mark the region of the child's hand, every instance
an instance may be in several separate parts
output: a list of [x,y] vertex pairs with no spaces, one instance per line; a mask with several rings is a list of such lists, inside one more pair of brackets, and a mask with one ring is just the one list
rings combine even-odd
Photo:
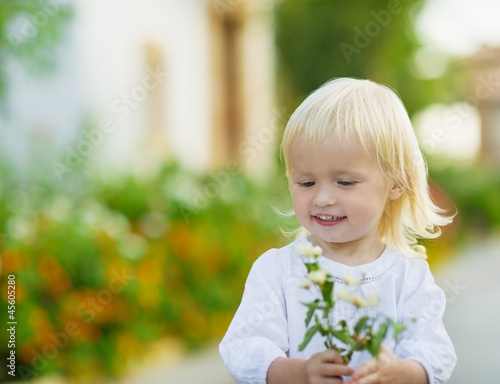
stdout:
[[342,376],[349,376],[353,374],[354,370],[346,365],[340,354],[336,351],[330,349],[320,353],[314,354],[310,359],[306,361],[305,367],[306,381],[307,384],[330,384],[343,383]]
[[382,344],[380,353],[378,359],[372,358],[355,371],[352,375],[352,379],[351,383],[360,384],[399,384],[424,383],[428,382],[426,373],[422,366],[415,361],[400,359],[395,356],[386,346]]

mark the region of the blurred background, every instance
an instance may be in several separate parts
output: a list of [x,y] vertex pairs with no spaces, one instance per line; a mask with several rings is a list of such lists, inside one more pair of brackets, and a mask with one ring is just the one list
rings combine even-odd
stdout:
[[[281,233],[298,226],[293,218],[283,219],[274,211],[292,208],[279,155],[279,138],[290,114],[308,94],[330,78],[345,76],[368,78],[395,88],[405,103],[428,161],[433,197],[447,210],[459,213],[440,239],[428,244],[430,265],[447,296],[449,309],[445,319],[460,359],[451,383],[495,382],[500,374],[495,347],[500,341],[493,328],[500,313],[498,273],[500,266],[500,45],[499,4],[492,0],[369,0],[363,1],[303,0],[0,0],[0,184],[1,318],[8,322],[8,276],[15,276],[16,294],[16,377],[9,376],[5,365],[0,366],[0,381],[51,383],[232,383],[217,354],[217,345],[237,308],[251,263],[267,249],[284,245],[290,240]],[[8,334],[2,331],[1,356],[9,355]]]

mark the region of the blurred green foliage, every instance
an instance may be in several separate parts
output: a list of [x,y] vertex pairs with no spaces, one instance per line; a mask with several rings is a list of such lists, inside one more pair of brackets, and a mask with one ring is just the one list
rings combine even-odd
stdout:
[[482,167],[477,164],[472,164],[468,166],[456,167],[440,167],[431,163],[430,172],[430,177],[438,183],[451,198],[458,212],[456,220],[459,224],[458,226],[462,241],[468,238],[472,235],[486,235],[490,231],[500,227],[500,170],[494,168]]
[[276,44],[278,63],[278,99],[290,112],[311,92],[331,78],[347,76],[351,77],[366,78],[388,85],[397,90],[409,111],[410,115],[433,102],[445,103],[461,99],[464,94],[460,73],[453,62],[449,62],[448,71],[439,78],[425,79],[419,78],[413,61],[415,55],[422,45],[415,35],[415,21],[426,1],[420,0],[376,0],[354,1],[332,0],[283,0],[278,2],[275,10]]
[[145,357],[151,343],[165,337],[180,337],[188,347],[199,347],[224,334],[240,300],[247,274],[253,261],[267,249],[285,244],[286,240],[280,231],[281,220],[270,205],[282,200],[287,187],[285,180],[269,183],[268,187],[257,186],[240,175],[192,175],[175,165],[168,165],[154,178],[142,179],[132,176],[115,176],[107,181],[82,177],[78,191],[64,191],[60,186],[24,190],[19,199],[22,188],[6,176],[2,180],[0,228],[5,235],[1,245],[1,260],[3,267],[2,301],[6,301],[6,275],[16,275],[16,321],[21,325],[17,328],[16,345],[19,379],[27,379],[55,371],[73,378],[85,379],[120,375],[129,363]]
[[8,85],[8,76],[9,66],[22,64],[30,73],[39,75],[45,73],[56,65],[58,56],[53,54],[58,43],[65,34],[66,28],[73,12],[71,6],[55,0],[22,0],[18,1],[8,0],[0,0],[0,101],[4,98]]

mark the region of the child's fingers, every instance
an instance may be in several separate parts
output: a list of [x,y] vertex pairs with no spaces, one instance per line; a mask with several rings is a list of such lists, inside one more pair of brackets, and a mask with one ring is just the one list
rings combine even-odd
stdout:
[[378,370],[378,362],[376,359],[372,358],[363,364],[352,374],[352,379],[356,381],[356,383],[363,378],[369,375],[376,373]]
[[322,360],[325,362],[328,362],[336,364],[345,364],[345,363],[342,357],[339,352],[335,351],[336,350],[327,349],[327,350],[321,353]]
[[[341,355],[337,351],[331,350],[327,350],[323,352],[313,355],[309,360],[307,366],[307,373],[309,378],[315,378],[317,379],[310,381],[316,383],[331,383],[342,382],[342,376],[349,376],[355,371],[346,365]],[[338,379],[333,381],[332,379]]]
[[394,357],[394,355],[392,351],[384,344],[382,342],[381,347],[381,356],[385,356]]
[[323,377],[333,378],[343,376],[349,376],[353,374],[353,370],[352,368],[345,365],[335,364],[323,364],[320,370],[320,375]]
[[327,350],[321,354],[322,362],[328,364],[322,364],[321,368],[320,373],[323,377],[329,377],[350,376],[354,371],[352,368],[347,366],[341,355],[337,351],[331,350]]
[[370,384],[379,383],[379,376],[377,372],[370,374],[359,379],[353,379],[353,384]]
[[381,367],[385,365],[393,359],[395,358],[391,350],[387,348],[384,344],[382,344],[380,353],[377,359],[373,358],[369,360],[360,367],[352,376],[353,380],[359,380],[364,377],[373,373],[378,372]]

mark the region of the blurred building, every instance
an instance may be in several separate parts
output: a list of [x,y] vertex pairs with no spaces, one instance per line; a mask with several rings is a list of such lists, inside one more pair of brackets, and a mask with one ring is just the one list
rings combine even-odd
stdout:
[[480,159],[483,164],[498,167],[500,166],[500,48],[494,48],[483,46],[476,54],[467,60],[467,64],[469,76],[469,95],[466,101],[476,107],[479,113],[481,122],[481,140]]
[[[271,0],[79,0],[73,2],[74,14],[69,32],[65,36],[56,55],[59,63],[56,73],[43,80],[34,80],[13,67],[10,107],[17,119],[12,125],[43,132],[34,136],[62,149],[64,161],[58,164],[60,175],[76,168],[83,157],[93,158],[102,169],[116,167],[144,171],[173,158],[188,168],[200,171],[218,168],[242,166],[252,173],[263,174],[274,164],[275,140],[283,118],[274,106],[274,63]],[[40,2],[36,20],[49,20],[57,15],[59,3],[55,0],[50,7]]]

